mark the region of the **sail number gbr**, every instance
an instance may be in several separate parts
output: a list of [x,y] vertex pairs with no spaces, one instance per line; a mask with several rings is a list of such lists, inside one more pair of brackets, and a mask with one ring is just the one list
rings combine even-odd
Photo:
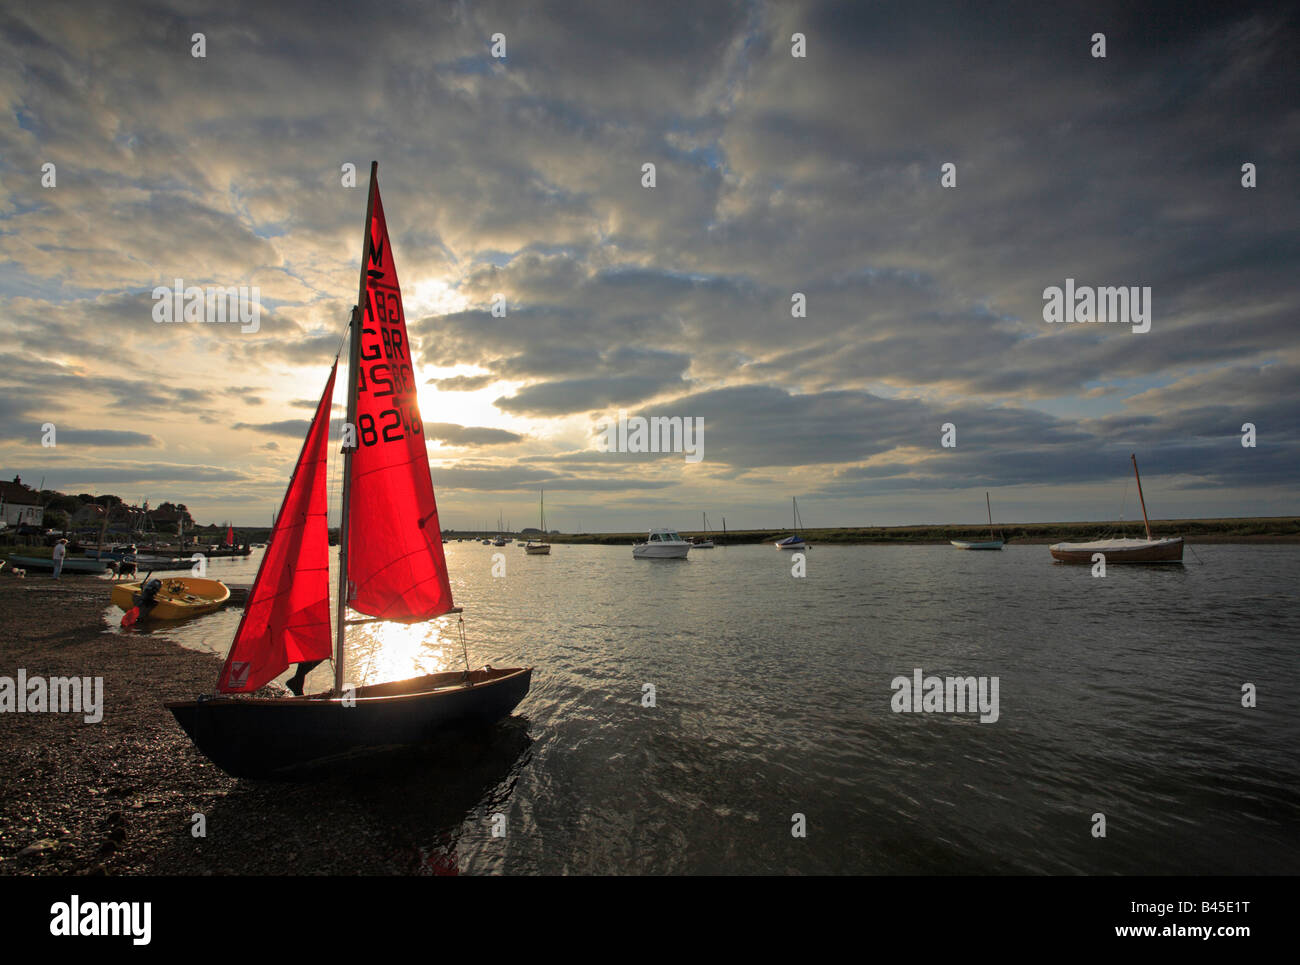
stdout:
[[[368,413],[359,414],[357,430],[361,445],[372,446],[382,442],[398,442],[410,436],[423,437],[423,429],[417,403],[415,381],[401,330],[380,326],[378,333],[372,328],[363,327],[363,346],[361,356],[362,363],[358,368],[358,396],[368,393],[374,407],[381,404],[380,399],[390,398],[393,404],[375,414]],[[382,338],[374,340],[377,333]]]

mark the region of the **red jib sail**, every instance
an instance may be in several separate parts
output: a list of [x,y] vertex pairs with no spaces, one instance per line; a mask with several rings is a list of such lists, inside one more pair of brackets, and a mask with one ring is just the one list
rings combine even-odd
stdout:
[[349,606],[363,614],[400,622],[419,622],[447,612],[454,607],[441,540],[441,532],[432,485],[400,290],[377,184],[372,177],[371,218],[367,231],[365,262],[365,301],[358,372],[356,446],[351,462],[348,558]]
[[233,547],[234,545],[234,535],[233,526],[228,525],[225,541],[227,545]]
[[326,475],[329,417],[337,367],[336,362],[317,408],[248,599],[239,627],[217,686],[221,693],[249,692],[257,690],[283,672],[292,663],[330,658],[332,647],[329,598],[329,562]]

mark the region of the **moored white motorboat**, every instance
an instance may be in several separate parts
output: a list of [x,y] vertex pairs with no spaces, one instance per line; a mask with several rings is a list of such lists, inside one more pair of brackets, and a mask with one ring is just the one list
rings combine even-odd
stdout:
[[634,559],[686,559],[691,546],[689,542],[683,539],[674,531],[662,528],[657,528],[649,531],[646,542],[634,544],[632,550]]

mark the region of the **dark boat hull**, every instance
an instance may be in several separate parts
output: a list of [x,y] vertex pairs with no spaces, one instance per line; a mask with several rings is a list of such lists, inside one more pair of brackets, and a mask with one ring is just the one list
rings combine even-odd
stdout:
[[1071,564],[1092,564],[1094,555],[1099,553],[1104,556],[1107,564],[1149,564],[1166,563],[1181,564],[1183,560],[1183,538],[1173,538],[1148,541],[1148,545],[1125,548],[1108,548],[1095,546],[1091,544],[1056,544],[1049,547],[1049,551],[1056,562]]
[[489,725],[509,715],[529,691],[532,668],[486,669],[468,674],[453,672],[358,688],[351,707],[337,697],[234,698],[222,697],[165,704],[197,747],[221,769],[236,777],[257,778],[283,776],[295,769],[339,758],[430,742],[449,730]]

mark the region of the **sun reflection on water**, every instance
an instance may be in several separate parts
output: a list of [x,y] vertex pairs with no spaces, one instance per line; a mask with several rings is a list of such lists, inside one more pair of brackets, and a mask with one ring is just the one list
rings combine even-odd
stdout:
[[349,628],[348,647],[349,678],[360,686],[446,671],[452,668],[457,639],[454,622],[448,618],[416,624],[381,622],[362,624]]

